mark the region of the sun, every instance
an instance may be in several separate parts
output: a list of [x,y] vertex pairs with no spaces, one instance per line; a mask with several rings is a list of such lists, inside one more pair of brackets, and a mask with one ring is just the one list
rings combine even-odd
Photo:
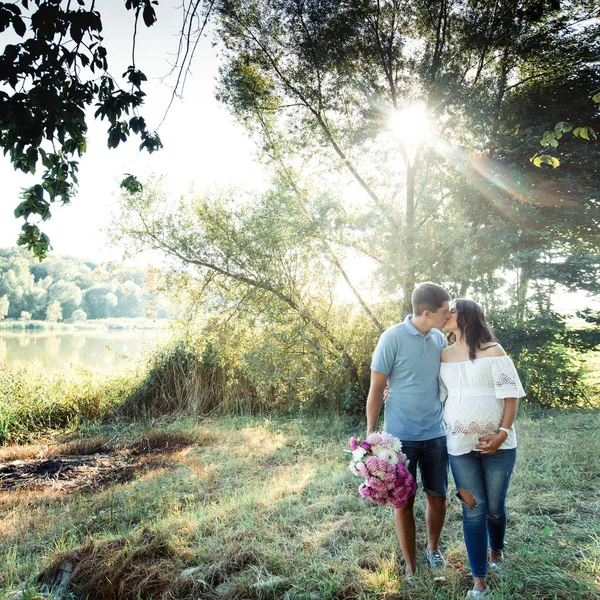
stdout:
[[402,144],[406,149],[409,156],[415,152],[417,148],[431,138],[431,129],[426,108],[424,104],[414,104],[402,110],[393,112],[390,117],[389,124],[391,130],[394,135]]

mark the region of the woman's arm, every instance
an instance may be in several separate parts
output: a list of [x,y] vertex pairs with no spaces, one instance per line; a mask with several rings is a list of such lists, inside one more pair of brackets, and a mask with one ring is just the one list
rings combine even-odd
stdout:
[[[500,429],[497,433],[481,437],[475,448],[483,454],[494,454],[498,449],[507,439],[508,433]],[[516,416],[518,404],[518,398],[504,398],[504,409],[500,427],[507,429],[511,429],[513,425]]]

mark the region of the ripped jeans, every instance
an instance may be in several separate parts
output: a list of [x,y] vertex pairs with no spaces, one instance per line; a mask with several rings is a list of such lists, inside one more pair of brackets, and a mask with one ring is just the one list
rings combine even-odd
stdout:
[[516,459],[516,448],[503,450],[497,450],[494,454],[486,455],[473,451],[467,454],[449,457],[454,480],[458,491],[463,490],[470,493],[469,504],[476,504],[471,507],[461,499],[463,511],[463,527],[464,537],[473,577],[485,578],[487,573],[488,537],[490,548],[494,551],[503,551],[507,519],[505,502],[511,476]]

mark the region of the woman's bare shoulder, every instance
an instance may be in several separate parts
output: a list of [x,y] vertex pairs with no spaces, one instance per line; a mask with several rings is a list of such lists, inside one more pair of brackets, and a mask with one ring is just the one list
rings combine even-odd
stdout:
[[484,354],[484,356],[491,357],[497,357],[506,356],[506,353],[501,345],[497,343],[493,343],[495,344],[490,344],[480,349]]
[[451,358],[455,353],[456,350],[453,344],[449,346],[443,348],[441,352],[441,361],[444,362],[451,362]]

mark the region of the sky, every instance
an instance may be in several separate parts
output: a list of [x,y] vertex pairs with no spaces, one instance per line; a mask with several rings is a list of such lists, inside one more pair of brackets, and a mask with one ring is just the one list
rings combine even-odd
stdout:
[[[151,155],[138,150],[140,139],[133,135],[128,142],[111,151],[106,146],[108,122],[89,119],[88,149],[79,162],[79,192],[69,205],[53,204],[51,219],[42,224],[42,228],[50,237],[54,252],[98,260],[121,260],[123,248],[108,248],[104,232],[117,208],[120,182],[124,173],[132,173],[141,178],[151,173],[167,175],[169,189],[178,195],[189,190],[191,186],[199,190],[222,186],[259,187],[264,181],[263,167],[255,161],[256,147],[243,128],[215,98],[215,88],[218,71],[217,47],[213,49],[209,33],[199,45],[182,100],[176,99],[165,121],[158,131],[165,148]],[[177,46],[181,15],[175,4],[167,1],[156,6],[158,21],[149,29],[140,24],[136,46],[136,66],[149,77],[143,89],[147,94],[146,103],[140,111],[151,131],[158,127],[171,98],[172,87],[160,80],[169,73]],[[125,9],[123,0],[102,0],[99,6],[103,16],[105,45],[108,51],[109,71],[118,79],[131,63],[131,44],[133,29],[133,13]],[[1,201],[0,206],[0,247],[15,247],[23,220],[14,218],[13,212],[19,201],[20,190],[39,181],[41,168],[37,177],[15,172],[7,157],[0,156]]]

